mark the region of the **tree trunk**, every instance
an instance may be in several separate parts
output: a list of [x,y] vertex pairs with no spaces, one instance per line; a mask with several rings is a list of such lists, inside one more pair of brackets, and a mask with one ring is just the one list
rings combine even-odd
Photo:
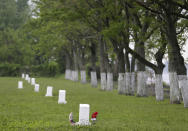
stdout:
[[91,73],[91,83],[92,87],[97,87],[97,75],[96,71],[94,72],[93,70]]
[[[145,50],[144,43],[143,42],[139,42],[139,49],[138,46],[136,51],[141,57],[145,58]],[[137,71],[145,71],[145,65],[139,61],[137,61]]]
[[124,77],[125,73],[119,73],[118,80],[118,94],[125,94],[125,84]]
[[91,74],[90,72],[91,76],[91,83],[92,87],[97,87],[97,78],[96,67],[96,63],[97,59],[96,54],[97,45],[91,41],[91,45],[90,49],[91,53]]
[[118,73],[119,71],[118,76],[118,94],[125,94],[125,78],[124,80],[125,72],[125,60],[123,51],[123,47],[122,49],[119,49],[117,53],[118,65],[118,70],[119,68]]
[[78,81],[78,67],[79,65],[78,60],[77,53],[76,49],[73,49],[74,61],[74,66],[73,77],[73,81]]
[[130,90],[131,95],[134,95],[136,90],[136,77],[135,72],[131,72],[131,92]]
[[161,101],[165,99],[164,98],[163,85],[162,74],[156,74],[155,77],[155,89],[156,99],[157,101]]
[[71,67],[72,63],[72,59],[69,52],[67,50],[65,55],[67,56],[65,56],[66,62],[66,68],[65,75],[65,79],[71,80],[72,73],[71,75],[72,72],[71,71],[72,65]]
[[184,61],[184,59],[181,54],[180,51],[180,49],[177,38],[176,25],[177,21],[176,18],[172,17],[171,11],[175,8],[174,7],[170,1],[168,1],[168,5],[169,4],[167,7],[166,14],[167,30],[166,28],[167,32],[166,34],[167,38],[169,47],[168,49],[169,65],[169,72],[177,72],[177,75],[186,75],[187,72],[186,69]]
[[71,70],[71,79],[70,80],[74,81],[75,77],[74,76],[74,70]]
[[[170,86],[173,86],[171,87],[170,88],[170,95],[171,93],[170,102],[173,104],[180,103],[180,93],[179,88],[177,75],[186,75],[187,72],[186,69],[184,62],[184,58],[182,56],[180,52],[180,48],[178,44],[176,30],[176,20],[174,20],[170,14],[169,16],[167,11],[166,22],[167,20],[167,31],[166,35],[168,40],[168,50],[169,64]],[[168,11],[171,11],[172,6],[169,6],[168,9]],[[183,91],[182,94],[184,94]]]
[[126,50],[125,55],[125,62],[126,68],[126,72],[130,72],[130,62],[128,54],[129,56],[129,54]]
[[135,72],[135,58],[136,57],[132,56],[131,61],[131,72]]
[[113,89],[113,73],[109,72],[107,74],[107,89],[105,90],[109,91],[112,91]]
[[106,73],[100,73],[101,79],[101,90],[105,90],[107,87],[107,79],[106,81],[107,77],[106,79]]
[[85,59],[85,48],[82,47],[84,46],[80,46],[78,50],[79,51],[77,55],[77,58],[79,58],[79,64],[80,70],[81,80],[82,85],[83,84],[87,83],[86,78],[86,74]]
[[[131,95],[134,95],[137,88],[136,89],[137,85],[136,87],[137,83],[136,85],[137,81],[136,82],[135,68],[135,58],[136,57],[132,56],[131,61],[131,66],[130,64],[131,70],[130,68],[131,74],[131,93],[130,91]],[[136,44],[134,47],[135,51],[136,49]]]
[[101,78],[101,90],[105,90],[107,88],[107,84],[106,71],[106,59],[105,48],[105,44],[103,39],[101,35],[99,39],[100,45],[100,72],[101,76],[100,74]]
[[188,108],[188,87],[187,89],[188,85],[188,80],[187,79],[183,79],[179,81],[179,86],[182,92],[182,96],[184,104],[184,107],[187,108]]
[[[143,64],[139,61],[137,61],[137,72],[138,70],[137,77],[137,96],[142,96],[140,97],[144,96],[147,96],[146,81],[145,65]],[[139,43],[139,48],[136,49],[138,50],[136,50],[138,54],[144,58],[145,58],[145,54],[144,43],[142,42]]]
[[[178,84],[179,84],[179,89],[180,89],[180,95],[181,96],[180,99],[182,99],[183,98],[184,101],[184,98],[183,97],[184,97],[184,94],[186,94],[186,92],[182,92],[187,90],[184,90],[185,88],[187,88],[187,85],[186,84],[184,85],[182,83],[185,83],[184,80],[187,80],[188,79],[186,75],[178,75]],[[182,81],[183,81],[183,82]],[[184,103],[185,103],[185,102]]]
[[180,92],[178,84],[178,80],[177,73],[173,72],[174,73],[170,72],[169,73],[170,88],[170,103],[173,104],[180,104]]
[[146,83],[146,75],[145,71],[139,71],[137,74],[137,96],[140,96],[138,97],[142,96],[141,97],[146,96],[147,96]]
[[130,72],[126,72],[125,75],[124,80],[125,78],[125,94],[127,95],[131,95],[131,73]]
[[127,95],[131,95],[131,80],[130,65],[129,54],[126,50],[125,55],[125,62],[126,68],[125,71],[126,69],[124,80],[125,78],[125,94]]
[[86,71],[85,70],[81,70],[80,72],[81,76],[81,83],[83,83],[83,84],[87,83],[86,78]]
[[112,65],[112,61],[109,61],[108,56],[106,56],[106,58],[107,64],[106,62],[107,66],[107,86],[106,90],[108,91],[112,91],[113,89],[113,84],[114,86],[113,81],[113,76]]

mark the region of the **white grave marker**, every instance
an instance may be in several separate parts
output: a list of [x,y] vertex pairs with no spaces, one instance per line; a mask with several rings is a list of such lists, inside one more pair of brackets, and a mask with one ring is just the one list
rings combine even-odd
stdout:
[[23,82],[22,81],[18,81],[18,88],[21,89],[23,88]]
[[58,104],[66,104],[68,102],[65,100],[66,96],[66,91],[64,90],[59,90],[59,95]]
[[88,104],[80,104],[79,113],[79,120],[78,124],[81,125],[90,125],[91,123],[90,124],[89,119],[90,105]]
[[35,84],[34,92],[35,90],[35,92],[39,92],[39,84]]
[[22,78],[24,79],[25,78],[25,74],[23,72],[22,74]]
[[29,76],[30,75],[26,74],[25,79],[26,80],[28,80]]
[[31,78],[31,85],[35,85],[35,78]]
[[30,83],[31,82],[31,78],[29,76],[27,79],[28,83]]
[[52,96],[52,93],[53,87],[49,86],[48,85],[46,95],[44,96]]

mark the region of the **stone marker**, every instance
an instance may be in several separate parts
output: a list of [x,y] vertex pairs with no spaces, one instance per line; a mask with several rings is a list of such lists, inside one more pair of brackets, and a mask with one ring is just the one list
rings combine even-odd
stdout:
[[29,76],[27,79],[28,83],[30,83],[31,82],[31,78]]
[[18,88],[21,89],[23,88],[23,82],[22,81],[18,81]]
[[35,92],[39,92],[39,84],[35,84],[34,92],[35,90]]
[[26,80],[28,80],[29,76],[30,75],[26,74],[25,79]]
[[79,120],[78,125],[90,125],[91,123],[90,124],[89,119],[90,105],[88,104],[80,104],[79,113]]
[[48,85],[46,95],[44,96],[52,96],[52,93],[53,87],[49,86]]
[[25,78],[25,74],[23,72],[22,74],[22,78],[24,79]]
[[64,90],[59,90],[59,95],[58,104],[66,104],[68,102],[65,100],[66,96],[66,91]]
[[31,78],[31,85],[35,85],[35,78]]

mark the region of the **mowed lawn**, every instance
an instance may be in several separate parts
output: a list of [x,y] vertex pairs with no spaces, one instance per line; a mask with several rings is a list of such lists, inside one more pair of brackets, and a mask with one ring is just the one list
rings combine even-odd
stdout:
[[[34,130],[40,131],[45,130],[51,131],[52,130],[69,131],[73,130],[77,131],[81,130],[102,131],[114,131],[118,130],[123,131],[131,130],[138,131],[144,130],[152,131],[150,130],[181,131],[188,131],[188,109],[184,108],[182,104],[174,105],[170,104],[168,99],[162,102],[156,102],[154,97],[141,98],[141,97],[118,95],[116,89],[112,92],[108,92],[100,91],[99,88],[92,88],[89,83],[84,85],[78,82],[74,82],[67,80],[66,81],[63,76],[56,78],[36,78],[36,83],[40,83],[40,92],[38,93],[34,92],[34,87],[27,83],[26,81],[20,78],[2,77],[0,79],[0,131],[7,130],[17,131]],[[99,112],[96,125],[87,127],[71,126],[68,119],[70,112],[73,112],[75,122],[78,121],[79,111],[79,104],[90,104],[90,114],[95,111]],[[58,104],[58,90],[65,89],[67,94],[66,99],[68,103],[64,105],[65,104]],[[53,92],[53,97],[45,97],[46,89],[48,85],[54,87]],[[19,79],[24,81],[24,87],[22,90],[17,88],[18,83]]]

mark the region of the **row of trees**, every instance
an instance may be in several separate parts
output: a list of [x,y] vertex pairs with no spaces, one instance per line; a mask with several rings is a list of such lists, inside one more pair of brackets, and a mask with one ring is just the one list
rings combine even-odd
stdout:
[[151,68],[155,73],[155,78],[156,82],[155,86],[156,100],[164,100],[162,76],[164,65],[162,61],[165,54],[168,54],[170,85],[170,99],[171,103],[180,103],[180,91],[179,93],[177,74],[179,79],[187,79],[184,59],[181,54],[181,49],[185,42],[185,35],[187,28],[187,22],[188,14],[187,12],[188,2],[180,0],[159,0],[149,0],[145,1],[139,0],[134,1],[128,0],[98,0],[62,1],[41,0],[36,2],[38,14],[37,22],[40,18],[41,23],[44,23],[48,25],[53,24],[55,27],[50,28],[50,32],[55,33],[57,40],[62,40],[57,43],[62,43],[62,49],[65,54],[66,60],[66,78],[78,81],[78,70],[81,70],[81,79],[83,83],[86,82],[86,66],[90,64],[91,79],[91,83],[95,88],[97,84],[97,66],[100,66],[101,90],[113,90],[113,70],[118,68],[118,90],[119,94],[134,95],[136,83],[135,74],[135,66],[137,70],[137,96],[147,96],[146,85],[145,66]]
[[[101,90],[107,90],[109,91],[113,89],[113,77],[117,75],[118,77],[118,94],[134,95],[136,91],[137,96],[147,96],[146,81],[147,76],[145,72],[147,66],[155,72],[155,89],[156,99],[159,101],[164,99],[162,76],[163,70],[164,68],[163,59],[166,54],[169,63],[170,93],[170,103],[180,103],[180,91],[178,85],[178,80],[187,79],[184,59],[181,54],[186,38],[188,11],[187,13],[188,3],[186,0],[105,0],[55,0],[32,0],[35,7],[32,14],[35,15],[29,19],[26,24],[23,24],[21,40],[18,44],[23,44],[30,47],[27,51],[30,55],[29,63],[23,63],[26,65],[41,65],[47,63],[52,71],[57,70],[55,66],[59,65],[62,72],[66,67],[66,78],[71,80],[78,81],[78,71],[80,71],[82,83],[86,83],[86,75],[89,71],[92,86],[97,88],[97,78],[101,78]],[[98,75],[99,70],[100,70],[100,74]],[[24,53],[26,50],[20,53]]]

